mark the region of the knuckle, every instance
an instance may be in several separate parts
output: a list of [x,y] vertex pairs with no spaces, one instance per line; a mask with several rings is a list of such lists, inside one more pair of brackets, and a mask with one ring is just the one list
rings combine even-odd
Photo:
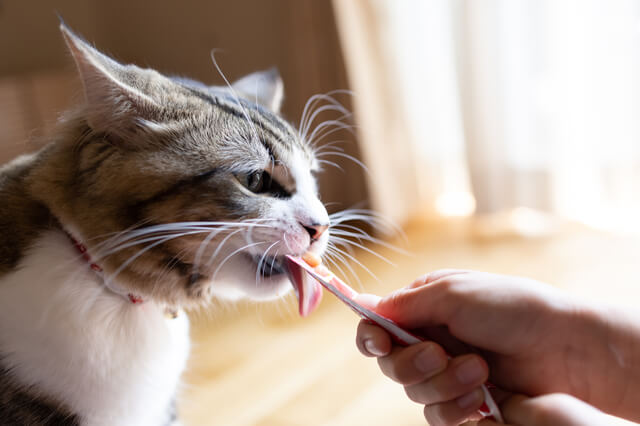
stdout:
[[429,281],[430,273],[426,273],[419,277],[414,280],[408,287],[409,288],[417,288],[422,286],[428,283]]
[[428,424],[432,426],[447,426],[448,424],[443,417],[441,411],[441,404],[435,404],[433,405],[425,405],[423,412],[424,416]]
[[412,401],[418,403],[427,404],[431,401],[428,400],[428,392],[424,392],[426,391],[424,384],[419,385],[405,386],[404,388],[406,396]]
[[388,377],[394,380],[395,380],[395,378],[393,374],[393,368],[394,370],[392,359],[391,361],[391,356],[386,356],[384,357],[378,357],[377,360],[378,365],[383,374]]
[[388,296],[386,305],[390,308],[395,312],[399,312],[403,310],[407,305],[409,300],[406,296],[406,292],[402,290],[398,290],[393,292]]
[[428,424],[433,426],[437,425],[437,424],[432,412],[434,410],[434,406],[429,405],[425,405],[424,409],[423,410],[423,414]]
[[405,393],[410,400],[417,403],[420,403],[421,401],[418,393],[413,386],[406,386],[404,387]]
[[405,370],[405,366],[398,362],[394,359],[393,361],[389,363],[389,372],[391,376],[395,380],[400,383],[406,383],[408,375]]
[[411,382],[412,375],[405,362],[402,361],[402,357],[399,357],[397,353],[392,355],[378,358],[378,363],[381,369],[386,376],[399,383],[405,385]]

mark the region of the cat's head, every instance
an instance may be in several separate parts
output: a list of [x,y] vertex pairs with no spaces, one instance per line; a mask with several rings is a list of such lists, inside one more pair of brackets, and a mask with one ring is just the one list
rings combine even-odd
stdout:
[[[55,215],[87,245],[91,254],[104,270],[108,283],[141,296],[174,304],[196,303],[210,297],[268,299],[282,295],[291,288],[283,269],[282,260],[285,254],[299,255],[309,250],[322,255],[327,246],[329,217],[319,198],[314,173],[319,168],[313,152],[297,131],[278,115],[282,94],[282,83],[276,71],[254,73],[226,87],[212,87],[186,79],[167,77],[153,70],[120,64],[83,41],[62,25],[61,30],[79,70],[85,93],[86,104],[69,119],[73,129],[67,132],[74,140],[66,145],[62,137],[57,144],[65,155],[64,187],[51,189],[50,204]],[[48,183],[49,187],[59,178],[52,170]]]

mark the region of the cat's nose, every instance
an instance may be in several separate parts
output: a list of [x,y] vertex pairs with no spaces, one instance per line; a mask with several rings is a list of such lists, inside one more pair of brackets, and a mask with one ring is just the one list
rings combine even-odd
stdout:
[[308,233],[311,239],[312,240],[316,240],[321,237],[322,234],[329,228],[329,224],[316,224],[306,225],[301,223],[301,225]]

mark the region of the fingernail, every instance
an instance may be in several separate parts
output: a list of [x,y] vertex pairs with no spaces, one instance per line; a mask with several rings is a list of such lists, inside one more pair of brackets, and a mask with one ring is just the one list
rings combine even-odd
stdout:
[[473,391],[456,399],[456,402],[459,407],[463,409],[466,409],[476,405],[480,404],[483,398],[483,393],[479,388]]
[[381,349],[376,346],[374,342],[370,339],[366,339],[364,342],[364,346],[367,351],[372,355],[377,356],[383,356],[387,354]]
[[480,381],[483,377],[485,373],[482,364],[475,358],[470,358],[456,368],[456,376],[461,384],[469,384]]
[[434,345],[428,345],[416,355],[414,362],[416,367],[420,372],[425,373],[433,373],[441,369],[446,365],[446,361],[436,349]]

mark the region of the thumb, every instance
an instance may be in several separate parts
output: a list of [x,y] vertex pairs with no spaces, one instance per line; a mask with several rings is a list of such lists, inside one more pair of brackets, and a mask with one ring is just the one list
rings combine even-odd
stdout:
[[364,300],[370,303],[370,308],[379,314],[392,320],[407,329],[415,329],[426,326],[445,324],[450,316],[458,308],[453,305],[454,301],[444,300],[448,298],[445,283],[436,283],[419,286],[413,284],[409,287],[397,290],[382,298],[375,300],[368,297]]

